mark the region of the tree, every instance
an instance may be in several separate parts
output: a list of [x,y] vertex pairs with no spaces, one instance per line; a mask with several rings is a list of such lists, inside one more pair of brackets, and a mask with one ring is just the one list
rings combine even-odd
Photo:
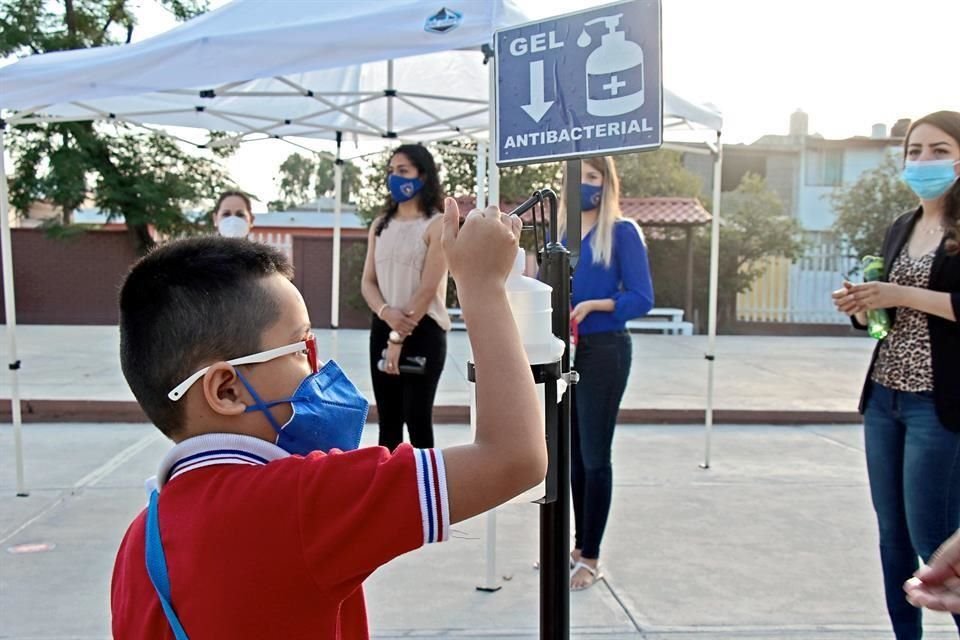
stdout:
[[[183,211],[198,206],[227,184],[225,173],[212,156],[229,154],[229,149],[207,154],[186,153],[181,147],[157,134],[138,134],[130,127],[77,122],[17,126],[10,129],[10,147],[14,165],[11,193],[12,204],[23,214],[35,200],[48,200],[62,211],[62,218],[52,226],[55,230],[71,223],[73,211],[91,198],[113,219],[123,215],[140,252],[149,249],[153,242],[149,226],[165,236],[195,232],[200,226]],[[130,0],[65,0],[61,3],[44,0],[0,0],[0,57],[18,56],[64,50],[130,43],[136,23],[135,3]],[[158,0],[181,21],[207,10],[206,0]]]
[[[768,188],[761,177],[747,173],[735,191],[724,194],[721,202],[722,224],[720,232],[720,254],[718,278],[718,306],[721,322],[730,322],[734,319],[737,294],[747,291],[764,271],[766,259],[772,257],[797,258],[804,249],[799,223],[787,214],[777,194]],[[684,307],[685,302],[686,252],[685,239],[674,233],[654,231],[648,234],[649,257],[658,306]],[[704,318],[708,301],[709,273],[710,226],[698,228],[694,240],[694,307],[702,310],[700,318]]]
[[731,293],[742,293],[750,289],[753,283],[765,270],[764,259],[770,257],[784,257],[792,260],[800,255],[804,247],[801,237],[801,228],[798,222],[786,213],[779,196],[767,187],[763,177],[747,173],[735,191],[724,195],[721,201],[721,251],[725,253],[731,270],[728,275]]
[[[285,210],[308,202],[312,197],[331,196],[335,193],[335,156],[325,151],[317,155],[316,160],[297,153],[289,155],[279,167],[279,184],[281,199],[267,203],[270,210]],[[351,196],[359,193],[360,183],[360,170],[348,160],[342,163],[342,188],[344,201],[351,201]]]
[[[326,152],[318,154],[315,186],[314,191],[317,196],[333,196],[335,192],[335,156]],[[343,161],[342,168],[342,196],[344,202],[352,202],[352,197],[356,195],[359,189],[360,169],[350,161]]]
[[617,157],[616,162],[621,184],[621,194],[625,197],[697,197],[701,195],[702,185],[699,177],[689,171],[683,166],[681,153],[671,150],[660,149],[652,152],[636,153]]
[[898,215],[919,205],[917,197],[900,178],[900,169],[893,156],[887,156],[877,168],[866,172],[852,185],[835,190],[831,197],[832,204],[837,216],[833,229],[847,242],[860,258],[867,254],[879,255],[886,229]]
[[316,170],[316,164],[311,158],[295,153],[287,157],[279,167],[279,188],[281,199],[270,203],[268,207],[272,210],[285,210],[308,201],[314,174]]
[[[455,141],[438,145],[431,149],[439,165],[443,187],[446,193],[455,197],[476,193],[476,143],[472,142]],[[561,172],[561,163],[555,162],[505,167],[500,168],[500,200],[505,203],[520,202],[529,197],[534,190],[545,188],[559,189]]]
[[368,226],[383,212],[386,194],[385,178],[387,165],[391,154],[391,149],[386,149],[381,152],[369,158],[366,165],[360,173],[357,195],[357,214]]

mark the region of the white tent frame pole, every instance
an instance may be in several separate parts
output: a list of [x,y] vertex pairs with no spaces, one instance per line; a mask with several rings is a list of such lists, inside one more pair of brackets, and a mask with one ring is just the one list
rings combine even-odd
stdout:
[[20,364],[17,354],[15,295],[12,253],[9,198],[4,156],[5,152],[5,124],[0,123],[0,250],[2,250],[2,264],[6,327],[8,346],[11,393],[10,398],[14,436],[16,475],[16,495],[22,497],[27,496],[24,478],[24,466],[22,446],[22,421],[19,385],[19,370]]
[[[341,106],[323,97],[323,94],[318,94],[282,76],[276,76],[275,80],[302,92],[304,96],[312,99],[326,106],[332,111],[338,112],[353,120],[373,129],[379,130],[376,124],[348,111],[350,105]],[[369,101],[369,98],[355,102],[358,104]]]
[[386,89],[387,103],[387,112],[386,116],[387,132],[388,135],[393,132],[394,120],[394,103],[393,96],[395,92],[394,81],[394,61],[391,59],[387,59],[387,85]]
[[[490,159],[487,165],[487,206],[499,206],[499,173],[498,168],[493,159],[493,150],[497,142],[495,98],[496,84],[496,57],[490,57],[488,61],[489,71],[489,129]],[[485,559],[485,574],[481,589],[487,591],[494,591],[500,588],[497,578],[497,561],[496,554],[497,540],[496,536],[497,526],[497,508],[492,508],[486,514]],[[480,189],[478,182],[478,194]]]
[[[419,105],[402,94],[397,94],[396,99],[427,116],[432,119],[430,122],[420,124],[398,132],[398,135],[404,135],[440,125],[446,125],[464,118],[485,113],[488,107],[479,108],[447,117],[442,117]],[[451,125],[446,128],[453,132],[459,132],[459,127],[455,125]]]
[[711,239],[710,248],[710,267],[707,351],[705,357],[707,361],[707,392],[705,416],[705,438],[704,461],[700,466],[704,469],[710,469],[711,441],[713,422],[717,319],[720,233],[721,219],[720,209],[721,199],[722,157],[721,132],[717,130],[716,147],[713,171]]
[[341,158],[341,146],[342,136],[338,131],[337,138],[337,149],[335,161],[335,188],[334,221],[332,249],[331,317],[330,322],[332,329],[339,329],[340,281],[341,243],[342,208],[342,198],[343,162]]

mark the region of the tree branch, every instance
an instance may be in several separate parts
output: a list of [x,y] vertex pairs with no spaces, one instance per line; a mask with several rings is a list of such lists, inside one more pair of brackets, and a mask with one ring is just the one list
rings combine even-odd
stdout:
[[75,10],[73,0],[65,0],[65,20],[68,32],[69,39],[72,46],[76,46],[77,42],[77,19]]
[[[125,0],[116,0],[109,9],[106,22],[101,30],[99,35],[95,42],[95,45],[100,46],[105,42],[108,30],[111,25],[118,16],[122,9],[125,2]],[[132,29],[132,25],[128,25],[128,32]],[[129,42],[129,35],[128,37],[128,44]]]

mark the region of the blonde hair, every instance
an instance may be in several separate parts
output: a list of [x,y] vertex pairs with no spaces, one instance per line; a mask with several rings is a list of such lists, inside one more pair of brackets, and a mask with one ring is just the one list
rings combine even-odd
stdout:
[[[594,263],[602,263],[606,268],[611,265],[613,250],[613,228],[618,221],[624,219],[619,202],[619,180],[613,158],[608,156],[583,159],[582,162],[599,171],[603,177],[601,200],[598,216],[591,242]],[[567,232],[566,190],[567,176],[564,170],[558,214],[558,235],[562,238]]]

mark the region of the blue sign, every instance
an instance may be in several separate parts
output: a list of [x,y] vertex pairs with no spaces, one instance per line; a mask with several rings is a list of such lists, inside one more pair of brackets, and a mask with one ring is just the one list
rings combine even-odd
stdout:
[[657,148],[662,142],[661,17],[660,0],[632,0],[498,31],[495,35],[497,70],[496,97],[496,163],[502,165],[559,160]]

